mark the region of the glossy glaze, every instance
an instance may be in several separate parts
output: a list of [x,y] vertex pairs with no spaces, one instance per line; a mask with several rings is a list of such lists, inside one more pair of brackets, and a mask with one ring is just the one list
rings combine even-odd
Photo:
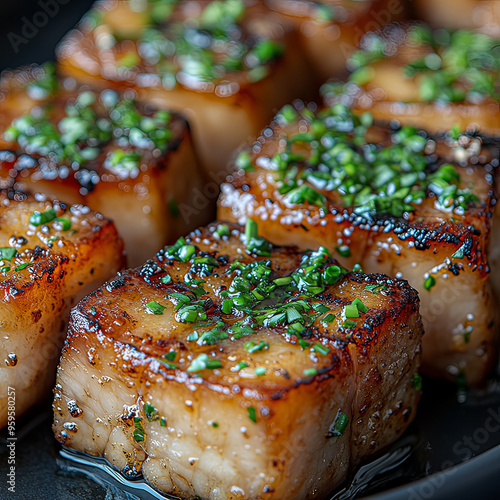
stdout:
[[[302,299],[323,305],[337,316],[331,324],[324,323],[325,312],[315,316],[301,340],[282,324],[271,326],[254,325],[253,333],[237,337],[230,329],[247,314],[234,309],[224,314],[222,293],[240,273],[230,269],[236,258],[244,265],[254,262],[272,268],[272,280],[296,272],[304,256],[294,248],[271,248],[271,257],[257,257],[246,251],[240,227],[229,225],[230,236],[216,236],[217,224],[190,234],[185,243],[196,247],[196,256],[215,258],[217,265],[202,285],[206,292],[199,297],[208,319],[194,323],[180,323],[170,293],[193,294],[187,280],[193,278],[193,260],[183,263],[170,257],[167,250],[141,268],[124,272],[85,299],[74,310],[58,374],[54,403],[54,429],[57,439],[69,448],[105,458],[132,478],[140,473],[156,488],[184,498],[236,499],[241,498],[323,498],[346,478],[348,471],[366,457],[382,449],[399,436],[414,417],[419,391],[414,382],[420,358],[421,324],[416,293],[405,282],[380,275],[342,274],[336,283],[325,288],[321,294]],[[357,297],[368,307],[353,327],[342,327],[342,310]],[[201,334],[221,321],[227,336],[212,344],[202,340]],[[201,354],[220,367],[192,371]],[[340,434],[334,431],[340,411],[348,420]],[[164,307],[161,314],[151,314],[147,307],[153,300]],[[251,352],[245,346],[249,341],[267,344],[265,348]],[[336,266],[334,259],[326,259],[324,266]],[[295,291],[286,303],[300,298]],[[195,329],[199,334],[198,340],[191,338]]]

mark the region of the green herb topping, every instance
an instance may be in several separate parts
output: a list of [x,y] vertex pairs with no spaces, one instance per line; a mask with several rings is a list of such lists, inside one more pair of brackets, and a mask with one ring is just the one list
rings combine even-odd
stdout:
[[[135,6],[150,16],[148,26],[138,32],[137,36],[128,34],[126,38],[135,42],[136,47],[119,58],[118,63],[121,70],[128,71],[146,66],[149,72],[156,72],[160,77],[162,86],[170,90],[179,83],[190,88],[199,88],[211,83],[230,79],[231,74],[237,72],[249,82],[257,81],[267,76],[270,64],[284,54],[284,44],[257,33],[249,33],[245,19],[246,8],[243,0],[217,0],[207,3],[198,16],[192,17],[184,21],[174,14],[178,2],[174,0],[158,0],[140,3]],[[115,33],[115,38],[117,45],[123,37],[122,33]],[[91,25],[96,26],[95,13],[92,19],[88,19]],[[97,18],[97,24],[103,21]]]
[[[468,30],[448,31],[441,29],[434,31],[424,25],[416,25],[409,29],[406,43],[410,46],[413,55],[402,70],[407,78],[416,80],[419,85],[420,97],[423,101],[460,102],[465,101],[476,104],[488,97],[498,100],[500,96],[498,89],[500,69],[500,41],[489,36]],[[370,82],[375,74],[372,64],[386,57],[390,57],[397,51],[393,41],[390,37],[384,37],[370,32],[362,41],[362,49],[354,53],[347,62],[352,72],[348,82],[362,86]],[[342,84],[330,84],[322,90],[326,92],[340,93],[345,90]]]
[[201,371],[207,369],[216,369],[222,366],[220,360],[212,358],[209,358],[207,354],[202,354],[193,360],[191,364],[187,370],[189,373],[193,373]]
[[166,307],[162,305],[155,301],[152,301],[147,304],[146,305],[147,312],[151,314],[158,315],[162,315],[165,308]]
[[346,414],[345,414],[339,409],[335,420],[330,428],[328,433],[326,437],[328,438],[332,438],[335,440],[342,436],[348,424],[349,420]]
[[134,428],[133,436],[136,442],[143,442],[145,437],[145,432],[141,422],[143,420],[139,417],[134,417]]
[[[70,165],[74,170],[97,159],[104,144],[111,143],[121,146],[109,153],[105,161],[105,167],[122,175],[128,175],[139,168],[144,151],[158,149],[163,152],[174,135],[168,126],[172,116],[166,111],[158,111],[152,116],[146,116],[141,113],[139,106],[133,99],[121,98],[114,90],[105,90],[99,94],[89,91],[80,92],[75,99],[68,99],[64,116],[56,121],[52,101],[44,103],[32,112],[14,120],[4,133],[4,140],[16,142],[25,153],[49,157],[53,163]],[[81,183],[88,184],[88,175],[76,176]],[[44,80],[36,80],[39,85]]]
[[[315,205],[327,211],[327,205],[352,210],[356,216],[371,220],[382,214],[400,218],[406,213],[414,212],[424,199],[432,198],[437,209],[463,214],[467,208],[480,200],[467,189],[460,188],[461,176],[451,164],[436,164],[434,156],[425,154],[425,150],[428,139],[411,127],[404,127],[391,133],[391,144],[384,147],[367,141],[367,131],[372,121],[354,115],[350,109],[340,103],[315,113],[306,108],[293,119],[286,106],[277,116],[277,122],[294,120],[296,124],[308,124],[308,132],[292,133],[285,139],[283,149],[271,158],[266,168],[275,171],[276,187],[285,204],[294,205],[300,204]],[[349,257],[351,253],[348,245],[340,245],[336,249],[341,256]]]
[[248,409],[248,416],[252,422],[256,423],[257,421],[257,416],[255,407],[251,406]]

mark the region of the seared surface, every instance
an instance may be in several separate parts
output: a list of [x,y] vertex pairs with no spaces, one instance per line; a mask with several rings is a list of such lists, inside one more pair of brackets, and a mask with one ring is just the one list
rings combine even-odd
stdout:
[[[496,310],[491,291],[491,283],[498,289],[497,223],[493,224],[496,199],[493,189],[498,163],[497,146],[484,143],[481,137],[461,135],[431,138],[424,132],[409,128],[393,131],[385,127],[364,125],[346,108],[337,106],[315,113],[306,107],[299,111],[286,106],[276,120],[252,146],[251,152],[244,151],[236,163],[240,168],[223,187],[219,205],[219,218],[240,221],[250,217],[258,221],[263,236],[277,243],[297,245],[303,249],[325,245],[348,269],[358,262],[366,272],[382,272],[392,276],[403,276],[420,294],[422,316],[426,333],[423,343],[423,367],[431,375],[453,379],[464,376],[471,385],[480,382],[492,367],[497,351]],[[370,123],[370,116],[364,116],[364,123]]]
[[[113,224],[102,216],[81,205],[68,206],[53,201],[38,201],[19,192],[1,191],[0,196],[0,305],[1,357],[4,361],[0,369],[0,428],[7,424],[7,396],[9,387],[14,388],[16,397],[15,414],[17,419],[37,402],[46,397],[54,383],[56,365],[58,361],[71,306],[125,265],[123,245]],[[42,214],[42,222],[37,222],[37,213]]]
[[311,72],[305,60],[297,33],[280,17],[253,0],[210,3],[205,0],[198,2],[186,0],[166,4],[155,2],[133,2],[108,0],[99,3],[63,41],[59,47],[58,60],[63,72],[99,86],[136,88],[142,98],[159,106],[183,112],[192,125],[196,148],[204,165],[217,185],[221,182],[233,150],[249,137],[260,130],[280,106],[295,98],[312,98],[316,85],[311,79]]
[[305,255],[292,248],[273,248],[247,228],[247,239],[237,226],[213,225],[194,233],[140,268],[124,272],[86,298],[74,309],[59,368],[54,403],[54,432],[63,445],[96,456],[102,456],[131,477],[141,473],[155,488],[186,498],[234,499],[241,498],[323,498],[344,480],[350,469],[397,438],[414,417],[419,394],[417,373],[420,357],[421,324],[416,293],[404,281],[343,271],[324,249]]
[[192,207],[195,193],[202,188],[204,181],[196,160],[187,123],[181,116],[136,103],[134,91],[119,94],[113,90],[93,91],[87,86],[80,86],[72,79],[59,79],[50,65],[42,67],[34,65],[22,70],[4,73],[0,82],[0,173],[4,187],[11,187],[48,194],[70,203],[83,203],[113,219],[125,242],[130,265],[138,265],[150,257],[166,243],[174,241],[187,230],[211,219],[209,212],[198,211],[186,218],[182,206]]
[[279,13],[289,22],[293,23],[297,28],[304,46],[306,55],[312,63],[321,83],[330,78],[343,76],[346,72],[345,61],[356,49],[362,36],[368,31],[381,27],[391,22],[397,21],[404,14],[405,8],[401,2],[392,2],[388,0],[344,0],[340,2],[336,0],[317,1],[307,0],[265,0],[266,6]]
[[322,92],[329,105],[339,102],[352,107],[358,112],[370,111],[376,119],[397,120],[401,123],[421,127],[432,132],[444,132],[457,125],[460,129],[480,130],[485,135],[497,135],[500,131],[499,113],[500,67],[499,34],[492,38],[485,34],[469,31],[447,32],[441,29],[433,31],[424,24],[391,24],[381,30],[366,34],[361,41],[361,49],[352,55],[346,64],[351,72],[346,83],[333,81],[323,87]]

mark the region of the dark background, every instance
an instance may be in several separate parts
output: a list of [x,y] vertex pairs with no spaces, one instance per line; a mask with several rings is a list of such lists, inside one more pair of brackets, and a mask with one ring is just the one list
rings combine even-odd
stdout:
[[93,2],[89,0],[0,0],[0,71],[7,68],[13,68],[34,62],[39,63],[54,59],[54,49],[65,33],[75,25]]

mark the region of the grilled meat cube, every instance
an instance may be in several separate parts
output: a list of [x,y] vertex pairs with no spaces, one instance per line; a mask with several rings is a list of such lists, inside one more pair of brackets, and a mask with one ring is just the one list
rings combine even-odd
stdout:
[[500,35],[500,4],[495,0],[443,0],[433,3],[432,0],[417,0],[413,2],[415,10],[419,17],[425,20],[437,28],[470,29],[477,29],[492,35],[496,36]]
[[500,54],[497,48],[499,41],[484,34],[464,30],[448,33],[442,30],[433,31],[425,25],[406,25],[394,24],[374,33],[369,33],[361,40],[361,50],[353,54],[347,63],[352,72],[346,82],[332,82],[324,86],[322,90],[328,104],[332,105],[339,102],[352,107],[358,112],[370,111],[376,119],[397,120],[401,123],[425,128],[431,132],[448,131],[454,127],[476,129],[487,135],[496,135],[500,132],[499,109]]
[[202,162],[217,184],[222,182],[232,151],[249,137],[257,133],[282,105],[297,97],[312,98],[311,72],[302,52],[297,33],[256,1],[229,0],[224,2],[180,1],[167,6],[152,2],[143,2],[107,1],[99,3],[63,41],[58,50],[59,64],[63,71],[79,80],[108,87],[134,87],[145,100],[184,113],[192,126],[194,141]]
[[346,0],[340,1],[334,0],[320,1],[298,0],[266,0],[266,4],[273,10],[280,13],[287,21],[295,25],[300,36],[306,55],[312,63],[313,67],[321,81],[325,81],[329,78],[341,75],[346,72],[345,64],[347,59],[356,49],[363,35],[368,31],[374,30],[401,18],[405,10],[402,3],[388,0]]
[[78,300],[112,276],[125,265],[123,245],[112,222],[82,205],[67,206],[58,202],[37,200],[22,193],[4,190],[0,192],[0,286],[2,290],[0,305],[1,356],[5,361],[0,368],[1,393],[0,398],[0,428],[8,423],[8,388],[14,388],[16,397],[15,415],[17,419],[34,404],[47,397],[54,383],[56,369],[69,316],[69,310]]
[[394,277],[403,276],[420,294],[421,312],[426,333],[423,342],[423,367],[430,375],[454,379],[463,373],[470,384],[480,383],[492,367],[497,353],[497,316],[491,288],[499,289],[498,259],[499,233],[493,217],[496,200],[493,188],[498,164],[498,148],[473,135],[430,137],[423,131],[405,127],[396,130],[382,126],[371,126],[371,116],[355,117],[347,107],[337,105],[315,112],[306,107],[300,109],[287,106],[276,116],[276,121],[254,144],[251,152],[243,151],[235,162],[239,169],[223,187],[219,205],[219,218],[244,221],[248,216],[259,222],[263,236],[274,242],[296,245],[303,249],[325,245],[347,268],[359,263],[366,272],[381,272]]
[[300,253],[296,248],[274,247],[258,235],[250,220],[243,235],[239,226],[221,224],[198,230],[160,253],[143,267],[123,272],[74,307],[58,373],[54,404],[54,429],[57,439],[69,448],[104,458],[131,477],[142,473],[147,481],[161,491],[185,498],[222,499],[251,498],[325,498],[362,459],[382,449],[399,437],[414,417],[420,391],[418,375],[422,329],[416,292],[403,280],[392,280],[385,276],[346,272],[323,247],[315,252]]
[[[44,193],[73,204],[78,203],[85,204],[113,219],[124,240],[130,263],[137,266],[155,254],[165,243],[174,241],[184,232],[212,219],[209,210],[192,212],[193,201],[204,185],[204,179],[194,153],[187,124],[181,116],[135,103],[133,92],[129,91],[121,95],[112,90],[92,91],[86,86],[78,86],[73,79],[58,79],[52,65],[33,66],[23,70],[5,73],[0,83],[0,170],[3,186]],[[183,212],[183,206],[189,207],[190,212],[187,219]]]

